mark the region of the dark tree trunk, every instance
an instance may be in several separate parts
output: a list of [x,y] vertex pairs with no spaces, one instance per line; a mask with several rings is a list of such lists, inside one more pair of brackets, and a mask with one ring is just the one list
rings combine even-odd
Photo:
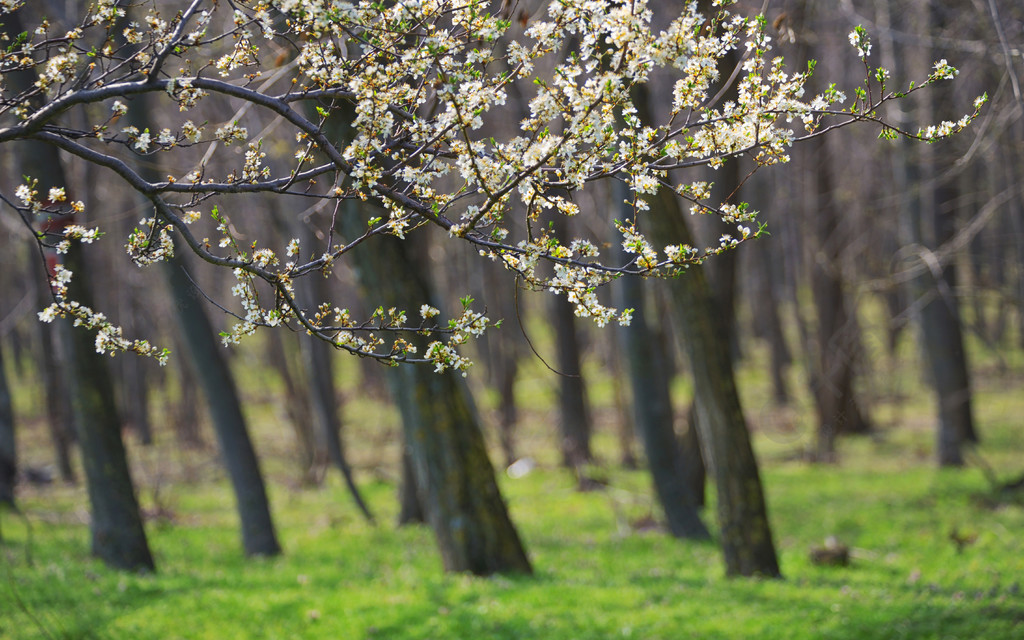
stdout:
[[399,491],[400,512],[398,518],[399,526],[425,522],[426,520],[415,477],[415,473],[408,447],[404,443],[404,434],[401,461],[401,475]]
[[[137,357],[128,357],[121,359],[118,365],[120,396],[120,410],[125,417],[126,426],[133,431],[141,444],[150,446],[153,442],[152,426],[149,417],[149,386],[150,382],[145,360]],[[126,326],[125,330],[133,334],[137,333]],[[133,329],[137,323],[131,323]],[[133,309],[130,313],[137,312]]]
[[573,306],[563,298],[552,296],[549,304],[556,345],[555,369],[558,373],[558,412],[559,444],[563,466],[575,470],[581,484],[586,476],[584,466],[592,460],[590,445],[590,422],[584,381],[581,372],[581,358]]
[[[204,296],[187,273],[187,262],[182,252],[178,252],[160,265],[169,289],[179,330],[193,371],[199,380],[212,421],[221,456],[231,482],[239,516],[244,551],[247,556],[274,556],[281,552],[273,523],[263,478],[242,410],[235,382],[227,361],[226,351],[216,338],[216,334],[203,306]],[[138,119],[149,110],[147,96],[135,97],[129,112],[128,119],[141,129],[146,123]],[[142,164],[136,168],[143,178],[152,181],[161,180],[158,166]]]
[[293,428],[297,449],[299,466],[302,476],[302,484],[306,486],[315,486],[320,484],[323,475],[317,459],[316,443],[308,394],[302,389],[293,372],[283,343],[282,332],[274,331],[266,335],[268,361],[278,372],[284,384],[284,409]]
[[[955,267],[950,263],[935,270],[927,269],[913,283],[915,298],[922,303],[919,314],[920,334],[929,380],[935,392],[938,405],[937,452],[940,466],[961,466],[964,462],[961,448],[964,442],[977,440],[974,430],[971,402],[971,391],[958,304],[954,292],[956,281]],[[917,211],[912,214],[911,228],[917,227],[916,239],[923,240],[923,246],[933,249],[952,238],[955,232],[953,214],[950,206],[955,195],[952,189],[939,187],[929,194],[924,194]],[[926,228],[931,232],[932,242],[926,239]]]
[[[921,185],[918,194],[904,210],[903,234],[907,242],[920,248],[914,265],[922,270],[910,283],[911,299],[918,309],[917,318],[927,377],[934,390],[937,402],[937,459],[941,466],[963,466],[962,444],[977,440],[973,422],[970,379],[964,347],[958,301],[954,293],[957,280],[955,266],[950,262],[943,264],[936,262],[934,251],[953,238],[956,231],[955,204],[957,193],[953,182],[939,179],[938,155],[951,148],[948,143],[941,142],[933,145],[921,145],[918,149],[919,176],[911,163],[901,171],[906,185]],[[953,17],[945,14],[941,6],[933,2],[927,2],[929,27],[939,32]],[[946,105],[930,103],[928,94],[922,101],[922,120],[930,122]]]
[[[73,327],[70,332],[70,389],[91,507],[91,548],[94,555],[113,567],[126,570],[153,571],[155,567],[146,537],[121,435],[121,424],[106,359],[95,351],[93,332]],[[65,264],[75,275],[69,286],[69,298],[92,308],[92,296],[86,284],[88,272],[79,245],[73,243],[65,256]],[[54,152],[50,171],[58,160]]]
[[216,334],[202,306],[201,295],[186,272],[184,259],[179,254],[162,266],[173,299],[177,320],[194,371],[198,376],[212,420],[221,455],[233,487],[240,520],[243,545],[246,555],[274,556],[282,552],[277,539],[259,463],[246,426],[233,376],[224,357],[224,348],[216,339]]
[[[1013,238],[1013,251],[1016,256],[1015,293],[1018,348],[1024,349],[1024,265],[1024,218],[1024,207],[1021,202],[1022,193],[1018,191],[1017,197],[1012,199],[1008,205],[1008,215]],[[1011,185],[1017,185],[1018,190],[1024,181],[1022,162],[1024,162],[1024,155],[1013,147],[1008,152],[1007,162],[1005,164],[1006,182]],[[1012,130],[1016,140],[1024,139],[1024,122],[1018,120]]]
[[498,434],[506,468],[516,460],[515,432],[518,419],[518,409],[515,394],[515,385],[518,374],[518,352],[516,334],[518,330],[516,317],[517,311],[513,304],[516,284],[508,279],[502,268],[492,264],[485,264],[482,268],[485,285],[488,291],[495,293],[498,299],[488,303],[490,308],[495,308],[504,320],[506,329],[502,331],[485,333],[482,339],[486,340],[489,348],[488,372],[491,383],[498,393]]
[[[121,422],[106,359],[95,351],[93,332],[71,327],[71,320],[58,321],[63,332],[66,326],[68,351],[64,369],[70,372],[68,382],[74,419],[83,460],[91,508],[91,549],[93,554],[110,566],[121,569],[151,571],[155,566],[149,549],[121,435]],[[49,187],[60,186],[73,190],[73,185],[69,185],[56,148],[39,142],[26,142],[20,148],[18,174],[40,179],[39,191],[46,194]],[[89,271],[85,263],[80,244],[74,242],[64,256],[64,264],[74,275],[68,287],[69,298],[91,308],[94,304],[92,293],[88,285]],[[35,81],[34,72],[22,71],[4,75],[9,88],[15,92],[27,90]],[[19,12],[5,15],[3,30],[10,39],[22,31]]]
[[[204,413],[203,399],[197,391],[198,384],[192,362],[186,356],[175,363],[177,374],[177,395],[170,417],[174,424],[175,437],[180,447],[186,450],[193,449],[202,449],[207,447],[202,435],[205,412]],[[173,338],[176,353],[187,353],[189,349],[186,344],[187,338],[179,330]]]
[[[774,403],[780,406],[787,405],[791,398],[786,375],[788,367],[792,362],[792,355],[787,341],[781,316],[783,293],[779,291],[784,279],[781,267],[782,260],[778,252],[778,240],[766,242],[757,242],[745,248],[748,254],[748,264],[751,294],[748,298],[753,309],[754,332],[769,343],[769,363]],[[755,201],[769,202],[774,195],[770,192],[768,180],[755,178],[750,184],[756,188]]]
[[[486,449],[479,421],[463,378],[452,371],[437,374],[429,365],[395,367],[389,370],[392,391],[401,411],[405,443],[424,515],[435,535],[446,571],[486,575],[496,573],[531,573],[531,567],[500,493]],[[418,236],[414,235],[403,241],[392,237],[376,237],[369,246],[360,246],[350,254],[361,286],[371,301],[415,312],[423,302],[440,308],[424,275],[424,266],[410,252]],[[351,203],[340,217],[343,233],[350,237],[362,233],[365,227],[356,204]],[[425,349],[425,340],[416,339],[421,354]]]
[[360,511],[368,522],[374,523],[374,517],[362,496],[355,482],[353,472],[344,453],[341,437],[341,423],[338,416],[338,405],[334,387],[330,346],[311,339],[302,339],[303,358],[307,369],[316,432],[323,448],[327,452],[330,463],[339,470],[348,490]]
[[[486,575],[496,573],[529,573],[533,570],[501,495],[487,451],[479,421],[463,378],[452,370],[437,375],[430,366],[401,366],[389,370],[393,394],[402,412],[403,431],[421,504],[438,545],[446,571]],[[418,231],[406,240],[381,236],[349,253],[360,284],[370,301],[407,310],[412,318],[423,302],[441,309],[425,276],[429,265],[412,253]],[[338,216],[341,235],[350,238],[362,236],[368,216],[388,213],[348,200]],[[325,126],[327,134],[339,142],[351,133],[352,112],[337,108]],[[426,341],[417,336],[415,342],[423,354]]]
[[[718,319],[719,311],[702,267],[692,267],[670,282],[674,310],[681,328],[694,380],[696,427],[709,469],[717,490],[718,518],[727,575],[777,577],[781,575],[775,550],[758,468],[735,382],[728,334]],[[676,195],[669,189],[662,188],[653,200],[649,219],[651,240],[662,246],[671,243],[696,244]],[[641,119],[650,121],[646,92],[640,89],[635,100]]]
[[[582,375],[580,342],[576,324],[574,306],[561,296],[552,296],[550,300],[550,314],[555,340],[555,356],[554,367],[558,374],[558,410],[559,444],[564,467],[575,470],[580,489],[587,488],[588,482],[585,467],[593,459],[590,445],[591,433],[591,420],[586,395],[585,381]],[[564,240],[568,235],[568,224],[564,216],[555,216],[554,227],[556,235]]]
[[531,567],[499,491],[480,429],[463,380],[460,376],[434,373],[429,367],[404,366],[395,370],[394,374],[404,394],[412,394],[416,407],[417,419],[403,422],[415,479],[427,521],[435,532],[446,571],[483,575],[512,572],[531,573]]
[[[54,449],[59,474],[63,483],[72,484],[77,482],[71,451],[76,430],[66,369],[59,363],[67,361],[66,354],[69,348],[68,344],[61,344],[63,338],[68,336],[63,324],[50,324],[38,323],[38,333],[41,352],[40,372],[44,390],[44,400],[49,433]],[[33,278],[36,289],[36,307],[40,309],[45,308],[51,301],[46,275],[43,269],[36,263],[31,265],[31,272],[39,275]]]
[[[779,577],[780,573],[758,469],[735,383],[728,341],[716,319],[716,308],[702,269],[694,266],[670,283],[675,311],[681,326],[695,385],[696,426],[718,494],[718,516],[727,575]],[[652,207],[652,237],[659,243],[693,243],[686,221],[674,194],[663,188]]]
[[0,340],[0,505],[8,505],[13,507],[15,503],[14,491],[17,472],[17,463],[14,415],[11,400],[11,395],[4,367],[3,344]]
[[[357,488],[351,467],[345,457],[341,435],[341,421],[339,417],[339,405],[335,391],[332,361],[333,349],[319,340],[302,339],[300,344],[310,397],[310,402],[318,443],[318,449],[325,451],[331,464],[339,470],[348,490],[364,518],[371,524],[375,518]],[[325,277],[313,276],[302,280],[298,285],[299,293],[306,299],[301,302],[309,308],[329,299]],[[313,246],[313,237],[305,227],[299,236],[303,246]]]
[[[780,573],[774,547],[758,469],[734,379],[729,346],[715,319],[714,303],[701,268],[695,267],[671,282],[677,315],[683,328],[686,347],[694,377],[696,417],[696,426],[717,491],[718,501],[718,517],[727,575],[779,577]],[[675,196],[664,191],[658,218],[656,236],[687,242],[681,231],[682,211],[670,211],[663,201]]]
[[[704,492],[704,466],[696,439],[679,440],[674,428],[673,409],[670,391],[671,376],[667,374],[664,354],[667,350],[648,323],[644,290],[646,282],[636,278],[624,278],[615,283],[618,307],[634,309],[631,325],[619,329],[633,401],[634,423],[643,447],[657,496],[664,512],[669,532],[677,538],[708,539],[710,535],[699,514]],[[618,202],[625,200],[624,188],[617,182],[613,187],[613,201]],[[621,245],[613,240],[610,245],[617,248]]]
[[822,462],[835,461],[835,439],[841,433],[865,433],[872,430],[854,390],[854,378],[860,350],[857,322],[847,303],[841,261],[846,242],[834,201],[828,151],[824,138],[820,138],[810,154],[814,166],[814,204],[806,213],[814,229],[814,259],[810,260],[810,278],[817,319],[817,335],[809,378],[818,416],[818,431],[816,459]]
[[515,384],[518,366],[516,360],[505,352],[500,358],[494,358],[495,363],[495,382],[499,396],[499,408],[498,412],[499,430],[499,438],[506,468],[516,460],[516,448],[515,433],[518,420],[518,412],[515,394]]

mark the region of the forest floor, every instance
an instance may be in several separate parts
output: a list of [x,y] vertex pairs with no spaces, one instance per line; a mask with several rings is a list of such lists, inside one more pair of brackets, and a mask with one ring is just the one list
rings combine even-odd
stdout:
[[[530,474],[514,479],[501,472],[502,487],[536,570],[536,575],[483,578],[444,574],[428,528],[396,528],[396,417],[379,403],[352,389],[345,411],[346,439],[362,486],[381,524],[365,524],[334,472],[319,489],[297,485],[289,430],[282,426],[282,410],[264,393],[249,392],[247,405],[266,473],[284,556],[250,561],[242,558],[233,501],[213,448],[181,452],[170,434],[158,434],[156,446],[141,447],[130,438],[131,455],[158,571],[150,576],[113,572],[90,558],[85,489],[57,484],[21,487],[18,499],[30,526],[9,512],[0,514],[4,545],[0,551],[0,639],[147,639],[450,638],[637,639],[722,638],[1024,638],[1024,495],[997,495],[990,478],[1007,481],[1024,474],[1024,378],[1020,362],[980,362],[975,405],[982,441],[963,470],[937,470],[933,462],[930,399],[909,374],[872,378],[872,413],[879,428],[874,436],[843,439],[837,465],[810,464],[802,453],[813,443],[806,397],[783,410],[757,399],[767,397],[764,373],[746,367],[741,375],[764,478],[784,580],[726,579],[717,545],[676,541],[661,532],[647,474],[618,466],[617,412],[607,403],[598,413],[597,448],[603,461],[592,470],[608,485],[603,491],[578,493],[573,478],[556,464],[549,390],[541,382],[524,382],[518,390],[526,397],[518,446],[537,463]],[[42,423],[26,425],[20,434],[25,464],[46,464],[49,454]],[[811,550],[831,539],[851,550],[849,567],[819,566],[810,561]],[[613,398],[615,382],[606,376],[591,387],[592,399]],[[266,389],[277,384],[253,367],[244,389]],[[22,399],[18,408],[32,414],[31,401]],[[713,525],[713,504],[705,517]]]

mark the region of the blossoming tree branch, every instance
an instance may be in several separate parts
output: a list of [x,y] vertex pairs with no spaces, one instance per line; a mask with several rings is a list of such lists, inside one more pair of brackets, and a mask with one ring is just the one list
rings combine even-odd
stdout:
[[[77,25],[59,25],[25,15],[23,32],[3,43],[0,143],[31,139],[54,145],[70,156],[109,170],[153,205],[126,242],[127,252],[138,266],[165,260],[175,249],[175,238],[208,263],[231,270],[241,311],[224,341],[233,342],[261,327],[290,326],[352,353],[389,362],[430,362],[439,370],[468,366],[458,347],[493,323],[466,300],[460,316],[442,320],[435,308],[377,310],[370,318],[356,319],[327,300],[305,308],[296,301],[295,280],[328,271],[356,247],[385,234],[402,238],[424,225],[439,225],[453,241],[470,242],[484,259],[497,261],[528,285],[568,297],[579,316],[628,324],[631,310],[611,308],[599,300],[598,288],[621,275],[670,276],[759,234],[755,213],[747,204],[710,201],[710,184],[685,180],[686,170],[703,165],[718,167],[743,155],[757,168],[787,162],[790,145],[856,122],[874,123],[886,139],[899,136],[929,141],[958,132],[976,116],[986,98],[978,98],[972,114],[915,131],[899,129],[879,117],[881,106],[957,74],[943,59],[918,84],[893,89],[888,71],[871,65],[869,36],[860,26],[849,35],[865,79],[849,96],[834,85],[818,95],[804,95],[814,64],[795,74],[774,57],[764,17],[736,15],[720,0],[709,17],[690,1],[663,31],[652,28],[653,12],[645,0],[556,0],[522,20],[481,0],[266,0],[244,1],[194,0],[167,14],[167,3],[96,0],[84,10]],[[306,247],[294,238],[282,246],[237,237],[231,219],[259,214],[236,206],[241,196],[260,192],[316,199],[334,211],[325,249]],[[93,242],[102,234],[71,219],[86,207],[60,185],[44,190],[38,176],[26,176],[15,193],[1,196],[32,230],[41,245],[61,253],[73,242]],[[557,239],[544,217],[583,215],[573,196],[603,180],[626,184],[633,216],[615,223],[629,262],[604,260],[595,238]],[[648,198],[670,187],[698,213],[718,216],[736,229],[711,246],[654,245],[645,235]],[[58,265],[53,274],[54,303],[39,314],[44,321],[67,316],[98,331],[97,349],[134,351],[165,359],[167,351],[128,337],[101,313],[68,298],[66,285],[75,275]],[[656,77],[673,79],[672,99],[659,122],[646,122],[634,103],[636,89]],[[134,99],[146,93],[158,108],[151,127],[123,126]],[[512,136],[491,137],[515,110],[505,104],[513,88],[528,101],[528,111]],[[333,222],[355,210],[366,216],[363,233],[343,238]],[[163,165],[189,168],[155,182],[137,167],[171,157]],[[327,122],[343,108],[348,115],[346,139],[331,139]],[[243,106],[229,116],[203,106],[217,96]],[[268,158],[266,148],[284,139],[294,148],[287,160]],[[2,19],[26,13],[28,2],[1,0]],[[723,57],[736,49],[743,62],[727,79],[722,75]],[[417,332],[434,339],[421,353],[406,338]],[[31,72],[35,80],[25,89],[10,79]],[[373,203],[373,209],[343,208],[344,202]],[[723,102],[724,86],[734,86],[734,99]],[[42,220],[65,220],[41,233]]]

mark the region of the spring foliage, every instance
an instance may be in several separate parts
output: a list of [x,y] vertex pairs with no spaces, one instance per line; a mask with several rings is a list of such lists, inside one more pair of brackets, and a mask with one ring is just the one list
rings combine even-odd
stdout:
[[[425,224],[442,227],[452,242],[472,243],[482,259],[498,262],[528,285],[563,295],[596,324],[629,323],[630,310],[609,307],[597,296],[601,286],[621,275],[670,276],[759,234],[756,212],[746,204],[710,201],[710,183],[686,180],[687,169],[719,166],[743,155],[757,168],[787,162],[790,145],[855,122],[873,122],[886,137],[904,136],[928,141],[960,131],[977,115],[985,97],[961,120],[906,132],[880,120],[880,106],[957,74],[943,59],[921,83],[895,90],[888,86],[889,72],[870,65],[870,37],[860,26],[849,36],[866,78],[849,96],[834,85],[818,95],[804,94],[814,64],[795,74],[776,58],[764,17],[736,15],[720,0],[708,16],[692,1],[657,20],[646,0],[553,0],[532,14],[475,0],[338,1],[334,0],[190,1],[171,11],[168,3],[95,1],[70,25],[28,17],[28,2],[1,0],[0,12],[17,12],[26,30],[3,42],[0,143],[29,138],[54,145],[70,156],[108,169],[153,204],[124,246],[138,266],[164,260],[175,250],[175,241],[232,275],[239,311],[224,341],[232,343],[262,327],[291,326],[350,352],[390,362],[428,361],[439,370],[469,366],[458,347],[493,324],[467,300],[457,316],[443,321],[433,307],[414,312],[379,308],[368,318],[355,318],[326,299],[305,308],[295,300],[295,280],[328,271],[356,247],[385,234],[403,238]],[[238,237],[231,219],[262,215],[240,204],[246,195],[263,192],[313,199],[330,213],[323,247]],[[628,185],[630,217],[614,222],[629,261],[615,264],[601,256],[601,238],[557,239],[548,224],[553,216],[598,215],[581,210],[573,196],[610,179]],[[735,229],[710,246],[656,245],[645,235],[650,196],[669,187],[689,203],[694,213],[718,216]],[[28,176],[12,196],[3,196],[45,246],[60,253],[71,242],[97,240],[98,231],[68,221],[56,232],[38,233],[41,220],[66,218],[85,209],[57,184],[44,195],[37,176]],[[167,353],[143,340],[129,340],[102,315],[67,298],[68,270],[54,272],[54,304],[39,315],[45,321],[64,315],[99,330],[98,351],[134,350],[165,360]],[[671,99],[651,122],[635,105],[639,86],[670,79]],[[148,127],[119,124],[141,94],[149,94]],[[157,182],[147,178],[137,168],[143,162],[186,168]],[[338,216],[363,216],[365,232],[345,238],[335,227]],[[346,117],[346,139],[331,139],[328,121]],[[429,333],[435,340],[420,352],[407,338],[413,333]],[[734,71],[722,62],[733,49],[742,61]],[[29,87],[14,78],[28,71],[35,80]],[[732,100],[722,100],[724,86],[734,87]]]

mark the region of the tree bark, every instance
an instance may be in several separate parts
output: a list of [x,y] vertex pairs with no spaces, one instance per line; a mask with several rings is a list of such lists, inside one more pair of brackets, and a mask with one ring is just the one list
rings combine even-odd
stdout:
[[806,212],[814,231],[813,247],[814,259],[810,260],[810,280],[816,311],[817,329],[816,342],[810,351],[814,354],[809,378],[818,416],[817,445],[816,459],[821,462],[834,462],[836,453],[835,443],[837,436],[843,433],[868,433],[871,428],[854,389],[854,377],[860,353],[859,332],[855,315],[848,307],[841,262],[846,234],[842,233],[839,217],[833,199],[833,189],[828,150],[824,138],[820,138],[808,155],[813,159],[814,205]]
[[[91,507],[91,548],[93,554],[111,567],[135,571],[153,571],[155,566],[147,541],[121,435],[121,424],[106,359],[95,351],[93,332],[74,327],[69,333],[71,345],[70,390]],[[92,295],[86,283],[88,272],[79,245],[73,242],[65,257],[65,264],[75,275],[68,287],[69,298],[92,308]],[[58,159],[53,152],[51,171]]]
[[[717,321],[719,311],[702,267],[695,266],[669,282],[676,319],[680,324],[694,380],[696,425],[704,455],[717,490],[717,509],[727,576],[781,577],[759,473],[735,382],[727,327]],[[662,246],[671,243],[696,244],[676,195],[669,189],[661,188],[651,204],[651,211],[644,219],[650,223],[650,238]],[[642,120],[650,121],[646,92],[641,88],[634,100]]]
[[[646,314],[645,281],[633,278],[624,278],[615,283],[618,307],[634,309],[630,326],[619,328],[632,396],[632,406],[636,430],[642,443],[658,500],[664,512],[669,532],[677,538],[706,539],[711,536],[700,517],[699,509],[703,504],[704,482],[704,466],[697,441],[693,439],[681,440],[675,432],[670,387],[671,377],[667,372],[664,353],[668,350],[651,328]],[[616,182],[613,186],[613,200],[618,203],[626,199],[624,186]],[[620,243],[612,241],[613,247],[621,247]]]
[[[498,299],[488,306],[497,310],[501,318],[506,319],[506,329],[502,331],[485,333],[481,338],[486,341],[489,348],[488,373],[492,385],[498,392],[499,397],[498,416],[498,434],[506,468],[517,459],[516,452],[515,433],[518,420],[518,410],[515,393],[515,385],[518,374],[518,360],[519,352],[517,339],[515,333],[519,328],[512,326],[517,311],[511,301],[515,293],[513,289],[515,282],[509,282],[503,269],[494,264],[484,264],[482,268],[485,285],[488,291],[496,293]],[[501,294],[504,289],[508,295]]]
[[[44,390],[44,399],[48,429],[53,446],[59,474],[64,483],[73,484],[78,481],[72,461],[72,447],[75,435],[74,414],[71,404],[71,396],[66,369],[60,366],[60,362],[66,362],[64,355],[69,349],[68,345],[61,343],[67,332],[62,324],[46,324],[39,322],[38,333],[41,353],[39,367]],[[32,273],[44,274],[33,278],[36,289],[36,308],[45,308],[51,301],[48,291],[49,287],[43,268],[38,263],[31,265]]]
[[[406,446],[419,498],[426,520],[434,532],[446,571],[487,575],[495,573],[530,573],[532,569],[500,493],[488,455],[477,415],[463,378],[450,370],[439,374],[427,365],[412,366],[406,365],[389,369],[389,380],[401,413]],[[410,253],[414,236],[403,240],[388,236],[375,238],[371,246],[360,246],[350,254],[362,288],[387,308],[393,306],[415,312],[423,302],[440,308],[423,274],[425,270]],[[356,205],[351,202],[340,217],[343,232],[350,238],[365,228]],[[417,337],[416,343],[421,353],[425,350],[425,341]]]
[[[373,523],[375,519],[359,490],[344,452],[341,434],[340,408],[335,391],[331,347],[319,341],[302,338],[300,345],[314,422],[314,431],[319,441],[318,448],[326,452],[331,465],[338,469],[349,492],[361,513],[368,522]],[[310,308],[329,298],[325,278],[318,274],[298,282],[298,292],[304,297],[303,304]],[[312,246],[313,236],[305,227],[299,234],[303,246]]]
[[[962,445],[976,440],[971,402],[972,391],[964,347],[958,301],[954,293],[957,280],[955,266],[950,262],[941,265],[935,258],[935,251],[953,238],[956,231],[955,209],[956,189],[952,181],[940,179],[937,162],[937,155],[949,147],[949,143],[940,142],[932,145],[921,145],[918,149],[918,168],[909,163],[899,169],[898,177],[907,185],[922,185],[903,211],[902,233],[907,243],[917,247],[918,260],[913,266],[921,267],[922,273],[910,281],[911,300],[918,309],[916,317],[927,378],[935,391],[938,419],[936,433],[938,465],[943,466],[963,466]],[[928,29],[940,31],[952,17],[944,14],[941,5],[927,1]],[[932,122],[935,114],[946,106],[930,102],[931,92],[921,99],[922,120]]]
[[[591,420],[586,395],[585,381],[582,376],[580,344],[573,305],[561,296],[552,296],[550,300],[550,315],[555,341],[555,368],[558,373],[558,412],[559,444],[563,466],[575,472],[580,490],[588,488],[585,466],[593,460],[590,444],[591,434]],[[569,236],[565,216],[556,216],[554,223],[555,232],[562,240]]]
[[[174,363],[177,371],[177,396],[170,419],[174,422],[175,437],[180,447],[186,450],[193,449],[204,449],[207,445],[202,435],[202,429],[206,412],[203,399],[198,391],[197,375],[187,356]],[[187,337],[176,331],[173,339],[175,353],[188,353]]]
[[233,487],[240,521],[243,546],[246,556],[273,556],[281,552],[272,519],[265,487],[255,450],[249,435],[232,373],[224,356],[224,348],[215,338],[215,332],[201,304],[201,294],[187,274],[183,257],[179,254],[169,261],[161,263],[173,299],[177,320],[194,371],[198,376],[212,420],[221,455]]
[[[487,451],[477,414],[464,379],[450,370],[439,375],[428,366],[400,366],[389,370],[393,394],[401,410],[405,442],[423,510],[436,538],[445,570],[483,575],[498,573],[532,573],[531,565],[502,498]],[[384,306],[408,310],[411,318],[423,303],[442,308],[425,276],[428,264],[413,253],[420,229],[404,240],[393,237],[378,237],[350,252],[361,288]],[[366,219],[380,210],[348,200],[339,212],[338,223],[342,236],[353,239],[366,232]],[[325,124],[326,134],[339,141],[350,135],[351,110],[338,107]],[[423,354],[425,343],[421,336],[412,340]]]
[[416,523],[424,523],[426,520],[415,477],[415,473],[408,447],[404,443],[404,438],[401,459],[401,475],[399,491],[400,512],[398,518],[399,527]]
[[[58,321],[69,337],[66,370],[70,372],[68,386],[72,400],[71,405],[81,450],[91,508],[91,553],[115,569],[153,571],[155,567],[146,537],[121,435],[121,422],[106,359],[95,351],[93,332],[71,327],[70,320]],[[30,140],[20,147],[18,174],[39,179],[39,193],[47,193],[48,187],[61,186],[73,192],[73,185],[68,185],[57,148]],[[74,275],[68,286],[69,298],[89,307],[94,305],[92,292],[88,285],[89,271],[85,263],[81,245],[73,242],[64,257],[64,264]],[[11,90],[26,91],[36,80],[34,72],[20,71],[4,75]],[[6,14],[3,28],[8,37],[13,38],[23,30],[19,12]]]
[[15,424],[10,392],[4,367],[3,346],[0,340],[0,505],[15,506],[15,488],[17,468]]
[[306,486],[316,486],[320,484],[323,475],[317,456],[313,420],[308,397],[293,373],[284,345],[281,332],[274,331],[267,334],[267,353],[269,362],[278,372],[284,384],[284,399],[285,411],[294,431],[302,482]]

